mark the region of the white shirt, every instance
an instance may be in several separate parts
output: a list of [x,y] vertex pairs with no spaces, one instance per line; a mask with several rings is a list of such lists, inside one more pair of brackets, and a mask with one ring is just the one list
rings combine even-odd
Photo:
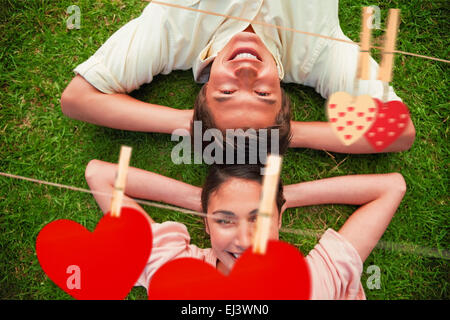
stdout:
[[[128,93],[139,88],[143,84],[150,83],[157,74],[167,74],[174,70],[186,70],[192,68],[195,81],[206,82],[209,77],[209,66],[217,54],[235,34],[248,28],[248,22],[171,7],[154,3],[150,3],[139,17],[127,23],[111,36],[89,59],[78,66],[74,71],[82,76],[97,89],[105,93]],[[325,98],[336,91],[344,91],[354,94],[353,88],[358,56],[358,46],[289,31],[253,23],[252,27],[272,54],[277,64],[280,80],[287,83],[292,82],[312,86]],[[161,0],[165,2],[247,19],[308,32],[349,40],[341,31],[338,16],[338,0],[225,0]],[[364,80],[359,83],[360,91],[356,94],[366,94],[381,99],[383,90],[381,81],[373,80]],[[376,79],[378,67],[377,63],[371,58],[371,79]],[[401,100],[390,87],[389,100]]]

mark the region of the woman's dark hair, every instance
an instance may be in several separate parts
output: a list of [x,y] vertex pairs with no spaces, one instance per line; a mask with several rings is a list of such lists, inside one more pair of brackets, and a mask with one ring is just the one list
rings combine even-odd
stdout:
[[[209,172],[203,187],[201,197],[202,210],[206,213],[210,196],[213,192],[217,191],[222,184],[231,178],[237,178],[247,180],[254,181],[262,185],[263,177],[261,174],[261,170],[263,166],[256,164],[244,164],[242,165],[237,164],[233,165],[213,165],[209,166]],[[281,209],[286,200],[284,199],[282,182],[280,177],[276,198],[276,202],[279,214],[281,213]]]

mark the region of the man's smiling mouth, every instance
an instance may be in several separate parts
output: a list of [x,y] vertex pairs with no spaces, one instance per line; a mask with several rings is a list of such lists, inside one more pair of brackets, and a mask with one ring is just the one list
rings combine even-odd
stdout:
[[234,60],[252,60],[261,61],[261,59],[256,51],[250,48],[241,48],[234,51],[229,60],[229,61]]
[[257,60],[259,59],[255,56],[249,53],[241,53],[237,55],[236,54],[235,58],[231,59],[233,60],[250,59]]

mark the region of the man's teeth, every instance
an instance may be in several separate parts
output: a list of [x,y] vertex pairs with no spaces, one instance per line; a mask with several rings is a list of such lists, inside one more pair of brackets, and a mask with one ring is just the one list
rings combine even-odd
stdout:
[[232,60],[239,59],[252,59],[257,60],[259,59],[255,56],[249,53],[241,53],[237,55],[236,55],[234,59]]

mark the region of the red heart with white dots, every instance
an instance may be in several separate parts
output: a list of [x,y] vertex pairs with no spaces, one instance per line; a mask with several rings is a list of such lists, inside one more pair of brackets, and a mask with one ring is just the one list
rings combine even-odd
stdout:
[[407,126],[410,118],[409,111],[406,105],[399,101],[392,101],[384,103],[375,98],[373,100],[378,104],[378,112],[374,123],[364,135],[368,142],[379,152],[386,148],[396,140],[403,132]]
[[247,249],[236,262],[229,275],[225,276],[210,265],[197,259],[189,258],[180,258],[167,263],[157,270],[149,284],[148,293],[149,300],[276,300],[301,300],[310,298],[311,279],[308,266],[300,251],[291,245],[280,241],[272,240],[268,242],[266,254],[262,255],[253,253],[251,248]]

